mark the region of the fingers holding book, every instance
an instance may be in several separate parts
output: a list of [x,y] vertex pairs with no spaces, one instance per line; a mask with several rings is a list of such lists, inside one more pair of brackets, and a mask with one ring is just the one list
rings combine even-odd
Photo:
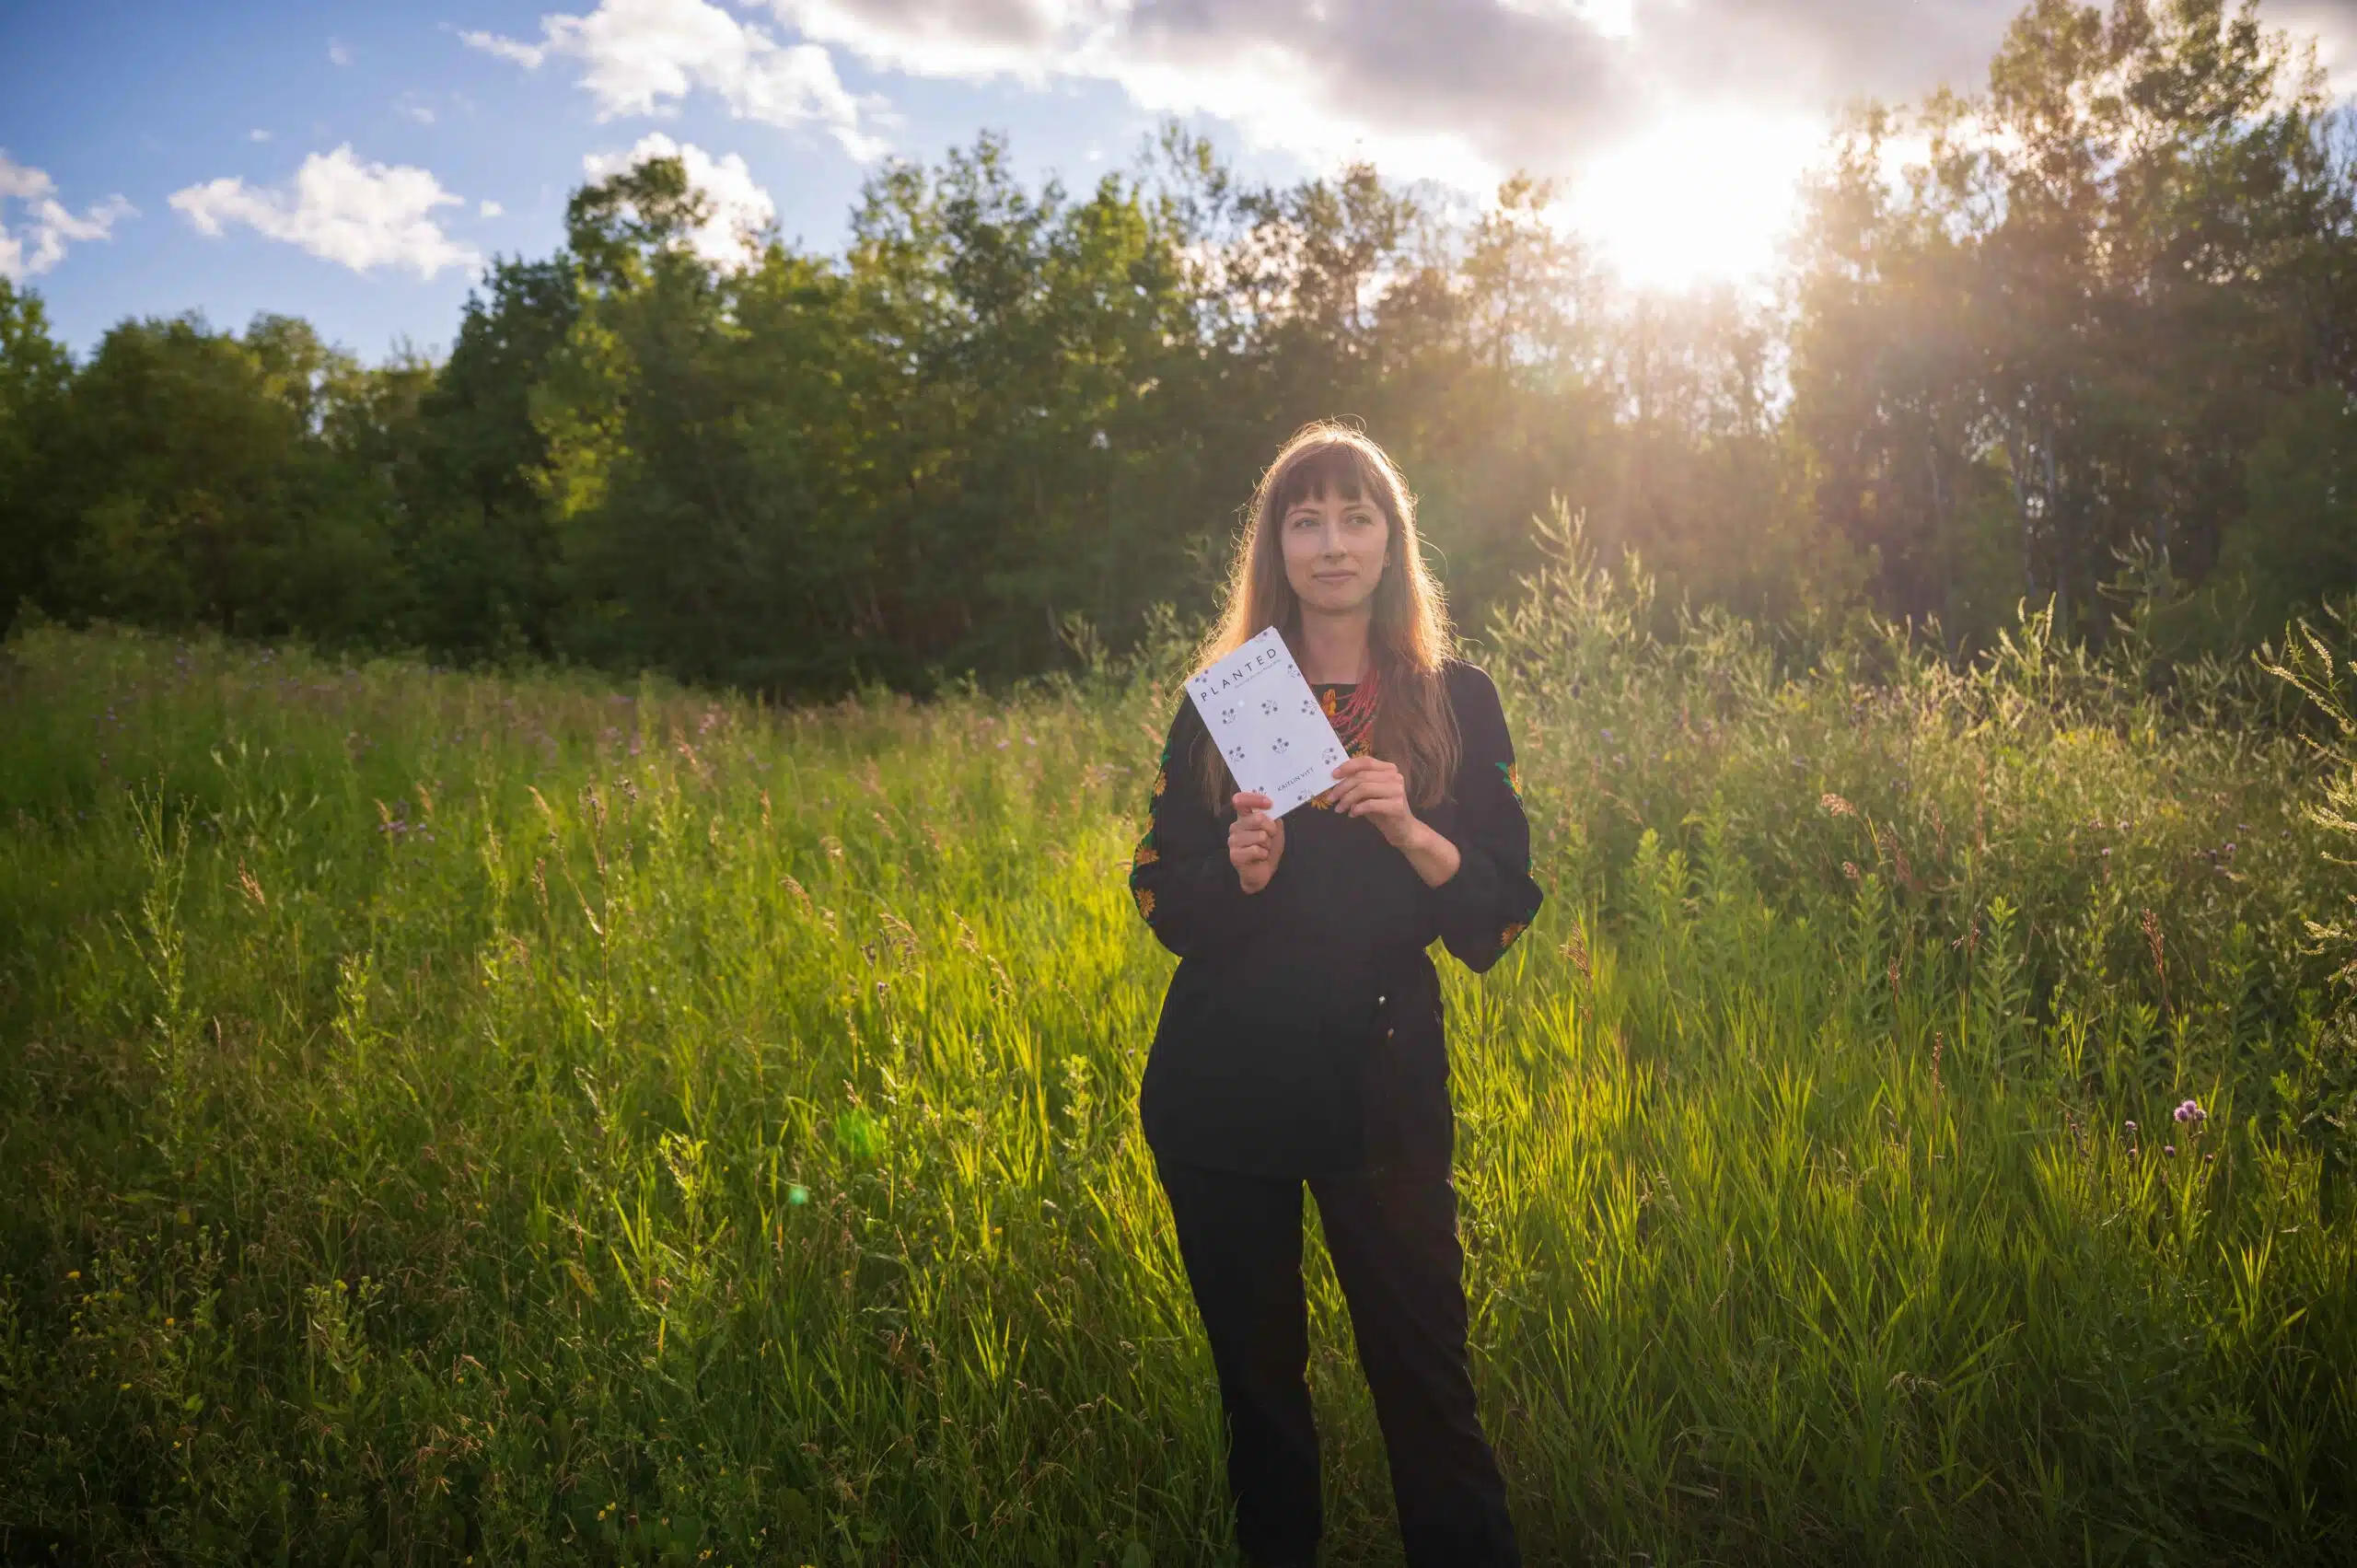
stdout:
[[1267,885],[1281,860],[1284,845],[1283,819],[1270,813],[1273,799],[1266,794],[1248,791],[1235,794],[1233,802],[1237,814],[1229,828],[1229,857],[1246,894],[1256,893]]

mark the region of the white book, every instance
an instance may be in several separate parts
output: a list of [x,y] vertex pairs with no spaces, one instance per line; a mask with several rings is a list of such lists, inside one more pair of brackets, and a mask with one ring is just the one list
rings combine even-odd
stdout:
[[1241,790],[1270,796],[1271,816],[1281,816],[1333,785],[1332,770],[1347,758],[1344,749],[1277,629],[1268,628],[1188,681],[1189,694]]

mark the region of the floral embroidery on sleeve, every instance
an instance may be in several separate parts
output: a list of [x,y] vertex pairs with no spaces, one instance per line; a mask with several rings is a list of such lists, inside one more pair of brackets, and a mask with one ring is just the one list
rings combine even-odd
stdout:
[[1196,769],[1211,742],[1191,703],[1182,701],[1173,717],[1153,775],[1145,823],[1132,848],[1128,873],[1128,889],[1138,912],[1163,947],[1182,958],[1223,949],[1247,938],[1256,931],[1268,900],[1252,901],[1244,892],[1225,850],[1226,829],[1199,792]]
[[1141,915],[1151,923],[1155,900],[1152,889],[1143,885],[1146,868],[1159,863],[1160,855],[1155,841],[1155,829],[1151,811],[1165,792],[1167,784],[1167,766],[1170,749],[1166,742],[1157,759],[1156,772],[1152,784],[1148,821],[1134,848],[1128,879],[1132,897]]
[[1515,802],[1519,805],[1523,799],[1519,778],[1518,762],[1500,761],[1495,763],[1504,777]]
[[1155,830],[1150,821],[1134,848],[1129,879],[1129,885],[1141,916],[1151,922],[1155,898],[1151,889],[1143,885],[1144,869],[1159,863],[1160,854],[1155,842]]

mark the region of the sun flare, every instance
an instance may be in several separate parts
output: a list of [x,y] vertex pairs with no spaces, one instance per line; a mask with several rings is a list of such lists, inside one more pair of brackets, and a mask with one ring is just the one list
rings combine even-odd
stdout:
[[1801,176],[1823,147],[1826,128],[1815,119],[1768,116],[1731,110],[1673,110],[1593,159],[1573,185],[1562,215],[1606,263],[1634,287],[1676,291],[1711,281],[1748,282],[1765,278],[1777,262],[1778,245],[1794,217]]

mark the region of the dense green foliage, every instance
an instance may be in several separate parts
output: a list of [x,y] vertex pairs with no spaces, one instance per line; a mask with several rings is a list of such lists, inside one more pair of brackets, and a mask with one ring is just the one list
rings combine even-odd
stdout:
[[[1875,544],[1878,595],[1887,608],[1986,626],[1993,608],[2052,597],[2063,625],[2093,633],[2105,623],[2097,594],[2123,552],[2165,554],[2181,575],[2218,578],[2204,631],[2230,637],[2246,623],[2271,633],[2290,606],[2348,582],[2352,498],[2340,487],[2357,441],[2349,394],[2357,382],[2357,315],[2347,119],[2329,112],[2322,74],[2245,6],[2123,4],[2101,10],[2040,0],[2019,17],[1978,101],[1940,95],[1909,115],[1865,111],[1838,152],[1808,242],[1795,342],[1796,416],[1821,462],[1820,505],[1848,537]],[[1928,149],[1894,186],[1887,163],[1903,138]]]
[[[1124,873],[1182,642],[1168,626],[1139,654],[1014,692],[778,710],[643,683],[634,692],[50,630],[15,639],[0,741],[0,1552],[19,1557],[453,1561],[1208,1564],[1225,1553],[1214,1386],[1131,1108],[1169,960],[1126,902]],[[2335,970],[2348,956],[2350,733],[2320,720],[2323,752],[2283,736],[2310,699],[2249,663],[2194,666],[2157,698],[2131,637],[2092,662],[2038,619],[1963,672],[1898,634],[1845,643],[1790,678],[1742,622],[1710,614],[1660,637],[1652,585],[1606,577],[1555,525],[1529,591],[1491,630],[1550,903],[1500,969],[1480,981],[1446,965],[1478,1376],[1532,1561],[2331,1562],[2357,1527],[2357,1235],[2345,1210],[2352,1051]],[[1329,1273],[1314,1257],[1315,1390],[1329,1436],[1337,1562],[1394,1561],[1380,1447]],[[2288,670],[2346,720],[2345,646],[2319,636]]]
[[1979,97],[1858,111],[1828,150],[1780,296],[1650,297],[1611,285],[1550,214],[1549,186],[1515,178],[1477,209],[1357,167],[1284,188],[1249,185],[1176,129],[1087,191],[1025,187],[991,137],[930,168],[895,163],[874,176],[834,256],[768,240],[723,266],[691,244],[713,214],[677,160],[648,161],[576,192],[557,254],[493,265],[443,361],[363,367],[283,317],[226,334],[194,319],[124,321],[75,366],[44,332],[37,300],[0,289],[0,611],[276,636],[471,663],[526,654],[785,694],[834,695],[874,679],[910,691],[1076,667],[1095,643],[1131,646],[1156,602],[1202,609],[1252,479],[1283,436],[1310,417],[1355,415],[1404,462],[1465,622],[1478,625],[1536,559],[1527,519],[1561,495],[1608,549],[1637,548],[1678,599],[1763,617],[1803,648],[1857,610],[1938,624],[1952,651],[1984,647],[2027,598],[2075,640],[2107,636],[2122,554],[2184,585],[2168,640],[2189,650],[2247,646],[2323,597],[2357,587],[2357,190],[2345,130],[2310,63],[2227,0],[2121,0],[2108,13],[2038,0],[2016,20]]

